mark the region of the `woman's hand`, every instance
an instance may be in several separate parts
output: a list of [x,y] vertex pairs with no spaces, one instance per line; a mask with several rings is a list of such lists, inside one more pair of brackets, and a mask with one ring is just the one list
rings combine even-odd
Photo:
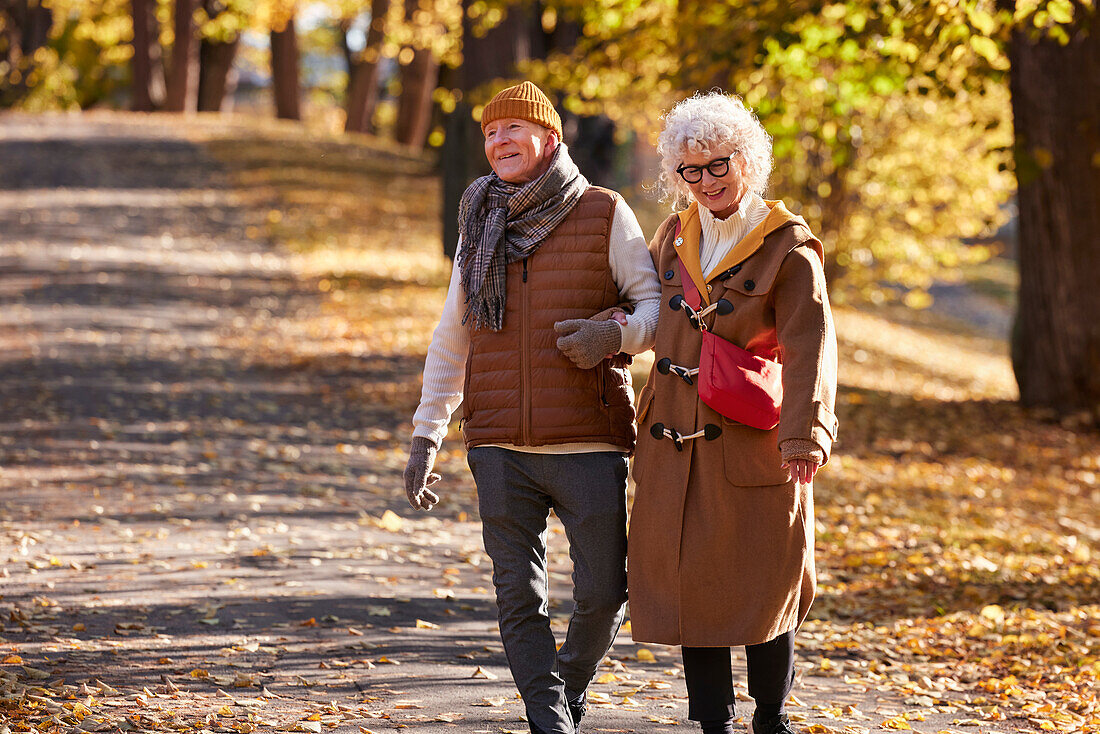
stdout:
[[809,484],[813,479],[816,473],[818,466],[816,462],[805,459],[792,459],[784,464],[790,471],[792,478],[798,482],[804,484]]

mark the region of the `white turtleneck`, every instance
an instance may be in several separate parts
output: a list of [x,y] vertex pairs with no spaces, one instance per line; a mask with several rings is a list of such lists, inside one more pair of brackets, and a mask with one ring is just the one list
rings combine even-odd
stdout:
[[698,207],[702,233],[700,245],[700,265],[705,280],[710,278],[712,269],[716,268],[729,251],[768,216],[770,210],[761,197],[753,191],[743,197],[737,210],[726,218],[721,220],[715,218],[712,212],[700,203]]

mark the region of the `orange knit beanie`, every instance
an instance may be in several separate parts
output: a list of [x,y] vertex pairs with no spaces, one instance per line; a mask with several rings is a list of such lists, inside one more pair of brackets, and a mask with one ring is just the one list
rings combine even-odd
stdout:
[[485,107],[482,113],[481,126],[483,131],[490,122],[503,118],[516,118],[530,121],[554,131],[560,140],[562,136],[562,128],[560,116],[548,98],[536,85],[528,80],[518,85],[507,88],[498,93]]

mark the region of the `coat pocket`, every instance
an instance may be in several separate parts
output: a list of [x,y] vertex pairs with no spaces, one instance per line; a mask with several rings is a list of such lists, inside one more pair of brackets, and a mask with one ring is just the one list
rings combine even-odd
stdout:
[[754,428],[723,417],[723,429],[722,440],[726,479],[731,484],[742,487],[782,485],[790,481],[790,472],[782,466],[783,461],[777,445],[777,428],[767,431]]

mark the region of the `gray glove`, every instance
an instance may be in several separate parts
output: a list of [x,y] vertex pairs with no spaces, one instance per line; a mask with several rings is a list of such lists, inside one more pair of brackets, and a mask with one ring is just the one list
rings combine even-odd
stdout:
[[411,506],[415,509],[431,510],[434,505],[439,502],[439,497],[426,487],[433,485],[441,479],[440,475],[432,472],[438,448],[430,439],[417,436],[412,439],[407,466],[404,472],[404,480],[407,496]]
[[592,369],[605,358],[618,352],[621,347],[622,335],[620,325],[612,320],[596,321],[589,319],[572,319],[554,323],[555,330],[559,337],[556,343],[558,349],[580,369]]

